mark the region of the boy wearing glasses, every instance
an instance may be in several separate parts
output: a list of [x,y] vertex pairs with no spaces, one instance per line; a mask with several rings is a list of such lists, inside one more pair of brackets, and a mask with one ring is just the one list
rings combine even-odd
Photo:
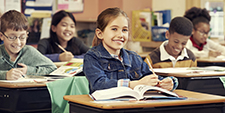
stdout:
[[192,51],[197,58],[204,57],[210,57],[208,56],[216,57],[220,55],[225,55],[225,47],[209,39],[208,39],[210,32],[210,20],[211,18],[208,12],[205,8],[203,9],[195,7],[192,7],[192,8],[186,11],[184,17],[185,17],[192,21],[193,25],[193,30],[192,35],[186,46],[186,47]]
[[152,65],[152,67],[157,68],[162,68],[181,67],[195,67],[197,66],[197,62],[195,57],[193,53],[188,49],[185,48],[186,44],[190,37],[192,33],[193,26],[191,22],[191,21],[184,17],[177,17],[173,18],[170,24],[169,30],[167,31],[166,32],[165,37],[169,40],[164,41],[160,46],[160,47],[151,52],[146,58],[145,61],[148,65]]
[[51,60],[50,60],[37,51],[36,49],[31,46],[26,45],[26,43],[28,32],[27,33],[28,27],[28,22],[26,18],[23,14],[19,12],[14,10],[10,10],[2,15],[0,22],[1,22],[0,33],[0,39],[4,42],[0,47],[0,80],[15,80],[21,78],[26,76],[24,75],[44,75],[48,74],[54,70],[56,69],[56,67]]

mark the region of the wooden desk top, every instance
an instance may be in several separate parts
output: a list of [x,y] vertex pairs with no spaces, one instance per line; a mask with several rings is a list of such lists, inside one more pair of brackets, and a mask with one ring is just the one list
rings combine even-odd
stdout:
[[218,73],[220,72],[216,73],[207,73],[209,74],[205,73],[206,74],[201,73],[197,74],[199,73],[158,73],[156,72],[157,75],[167,76],[182,77],[209,77],[224,76],[225,78],[225,72],[224,72]]
[[[216,77],[225,76],[225,71],[217,71],[209,70],[210,68],[207,69],[206,67],[205,69],[202,67],[196,67],[196,69],[189,69],[189,67],[184,67],[180,68],[154,68],[155,73],[158,75],[167,76],[182,77]],[[219,70],[219,67],[218,68]],[[202,68],[204,69],[201,69]]]
[[197,58],[197,62],[210,63],[225,63],[225,59],[209,58]]
[[0,82],[0,87],[9,88],[21,88],[36,87],[42,87],[46,86],[46,83],[42,83],[32,82],[26,82],[14,83]]
[[183,96],[187,97],[189,98],[185,100],[181,100],[163,101],[123,101],[100,101],[102,102],[97,101],[97,102],[92,100],[89,96],[90,95],[67,95],[63,97],[66,100],[72,102],[81,104],[98,108],[103,109],[122,109],[137,108],[150,107],[154,107],[173,106],[186,105],[201,104],[216,103],[225,102],[225,97],[221,96],[214,95],[201,93],[194,92],[190,91],[180,90],[175,90],[176,93]]

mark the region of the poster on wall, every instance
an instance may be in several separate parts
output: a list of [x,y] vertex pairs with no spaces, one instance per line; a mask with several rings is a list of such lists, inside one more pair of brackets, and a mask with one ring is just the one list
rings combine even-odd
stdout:
[[58,2],[57,9],[60,10],[65,10],[71,12],[83,12],[83,9],[84,5],[83,0],[58,0]]
[[147,10],[148,11],[142,10],[135,10],[133,11],[132,12],[132,40],[135,41],[151,41],[151,13],[149,9],[149,11]]

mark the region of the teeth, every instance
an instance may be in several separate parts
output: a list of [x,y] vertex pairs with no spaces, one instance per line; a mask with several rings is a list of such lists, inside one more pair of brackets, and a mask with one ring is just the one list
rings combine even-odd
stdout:
[[66,36],[69,36],[71,34],[67,33],[66,32]]
[[181,50],[176,49],[174,50],[179,52]]
[[17,48],[16,49],[20,48],[20,46],[13,46],[13,48]]

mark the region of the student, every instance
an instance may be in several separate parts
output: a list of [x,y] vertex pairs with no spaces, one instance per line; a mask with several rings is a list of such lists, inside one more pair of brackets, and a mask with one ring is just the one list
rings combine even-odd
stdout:
[[[37,49],[43,54],[49,58],[54,62],[61,61],[69,61],[73,58],[75,57],[78,58],[83,58],[83,56],[82,54],[86,53],[89,49],[82,41],[75,37],[74,36],[76,31],[75,24],[76,26],[76,22],[74,16],[70,13],[63,10],[61,10],[53,15],[51,25],[50,34],[50,38],[43,39],[39,41]],[[63,48],[67,51],[64,51],[56,45],[58,44]]]
[[28,22],[25,16],[21,13],[15,10],[10,10],[2,15],[1,20],[1,28],[0,37],[4,42],[4,44],[0,45],[0,79],[3,80],[15,80],[23,77],[26,75],[44,75],[48,74],[54,70],[56,69],[56,67],[51,60],[50,60],[44,56],[34,48],[31,46],[25,45],[26,43],[28,32],[27,33],[28,27]]
[[[210,31],[210,20],[211,18],[208,12],[205,8],[203,9],[195,7],[192,7],[192,8],[186,11],[184,17],[186,17],[192,21],[193,25],[193,31],[192,35],[187,43],[186,47],[192,51],[197,58],[202,57],[209,57],[209,52],[212,52],[213,56],[215,57],[221,55],[225,55],[225,47],[209,39],[208,39]],[[214,50],[216,52],[213,52]],[[212,49],[213,51],[211,51]]]
[[166,31],[165,37],[169,40],[164,41],[160,46],[160,47],[151,52],[146,58],[145,61],[148,65],[152,65],[152,67],[157,68],[161,68],[180,67],[195,67],[197,66],[197,62],[195,57],[193,53],[189,50],[185,48],[186,44],[190,37],[192,32],[193,26],[191,22],[191,21],[184,17],[176,17],[171,21],[170,26],[168,31]]
[[90,93],[92,93],[96,90],[105,89],[113,87],[126,86],[132,88],[140,84],[145,85],[149,85],[154,86],[158,84],[158,86],[166,89],[171,90],[176,88],[178,84],[177,79],[173,77],[169,77],[165,78],[152,74],[152,73],[147,64],[143,61],[141,57],[134,52],[122,48],[127,43],[130,29],[129,20],[125,12],[118,8],[108,8],[101,13],[98,17],[97,22],[97,27],[95,31],[95,36],[93,40],[92,47],[84,56],[84,63],[83,70],[89,82]]

